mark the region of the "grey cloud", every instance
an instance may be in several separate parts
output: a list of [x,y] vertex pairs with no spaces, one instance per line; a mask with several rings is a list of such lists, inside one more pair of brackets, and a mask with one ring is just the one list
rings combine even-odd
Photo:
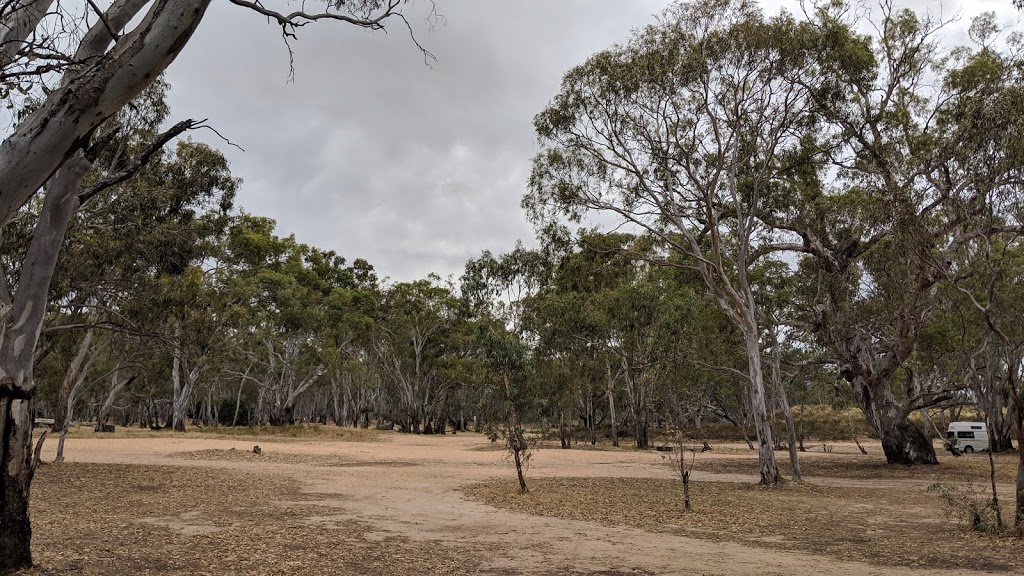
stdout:
[[437,55],[438,63],[428,68],[399,22],[385,35],[327,23],[306,26],[294,42],[296,82],[287,85],[288,56],[276,28],[228,3],[216,3],[202,28],[170,72],[174,116],[206,117],[220,131],[246,149],[245,153],[226,147],[211,134],[196,135],[227,152],[235,173],[246,181],[238,201],[248,211],[277,218],[279,234],[295,233],[299,240],[373,262],[382,275],[405,281],[433,272],[458,275],[465,260],[484,249],[505,250],[533,234],[519,207],[535,145],[531,119],[556,92],[563,73],[595,51],[627,38],[630,28],[646,24],[667,2],[659,0],[625,2],[610,0],[522,1],[438,0],[437,6],[448,22],[430,31],[423,21],[427,2],[414,3],[409,18],[421,43]]
[[[531,120],[557,91],[563,73],[593,53],[627,39],[631,29],[649,23],[669,0],[436,0],[448,23],[430,31],[423,21],[428,3],[414,1],[409,15],[419,41],[439,57],[433,68],[426,66],[399,21],[385,35],[323,22],[304,27],[294,43],[296,82],[287,85],[288,57],[276,26],[227,2],[216,2],[193,41],[169,72],[174,116],[209,118],[212,125],[246,149],[245,153],[227,147],[208,132],[197,135],[228,153],[235,173],[246,181],[238,201],[250,212],[276,218],[280,234],[295,233],[299,240],[372,262],[381,275],[405,281],[433,272],[458,275],[465,260],[485,249],[508,251],[519,238],[529,241],[533,234],[518,206],[536,147]],[[972,3],[972,14],[984,6],[996,7],[1001,0]],[[782,3],[794,10],[796,1],[764,3],[769,13]]]

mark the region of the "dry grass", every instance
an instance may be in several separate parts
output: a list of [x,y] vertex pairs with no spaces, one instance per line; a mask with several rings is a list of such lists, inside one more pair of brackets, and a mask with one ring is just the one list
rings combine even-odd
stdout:
[[529,481],[530,493],[520,496],[513,482],[504,479],[468,487],[467,494],[495,506],[528,513],[677,534],[711,540],[726,540],[766,548],[795,550],[834,558],[863,561],[884,566],[963,568],[1024,572],[1024,541],[1018,538],[997,538],[959,532],[954,520],[946,519],[939,499],[923,490],[838,489],[806,484],[786,483],[772,490],[749,484],[698,482],[692,487],[693,513],[683,513],[682,492],[679,481],[659,479],[564,478],[560,479],[535,478]]
[[297,491],[294,480],[274,474],[256,474],[198,467],[62,464],[41,467],[33,488],[34,555],[38,567],[27,574],[42,576],[73,573],[88,576],[103,574],[168,575],[219,574],[313,574],[465,574],[474,563],[466,551],[433,544],[416,543],[386,535],[371,539],[373,527],[341,517],[329,516],[338,512]]
[[[945,453],[939,453],[940,464],[936,466],[891,466],[886,463],[879,446],[868,447],[869,454],[834,453],[828,454],[817,453],[801,455],[800,466],[803,476],[829,478],[915,480],[923,482],[989,482],[989,462],[987,454],[976,454],[954,457]],[[726,458],[716,458],[713,453],[698,455],[694,470],[715,473],[758,475],[758,463],[756,453],[748,450],[740,457]],[[1017,471],[1018,458],[1016,453],[994,454],[997,483],[1014,484]],[[789,455],[784,451],[777,451],[776,456],[781,473],[786,477],[790,474]]]

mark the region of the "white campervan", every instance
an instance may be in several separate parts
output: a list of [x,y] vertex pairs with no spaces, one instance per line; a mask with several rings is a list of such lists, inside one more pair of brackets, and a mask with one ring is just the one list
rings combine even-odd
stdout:
[[986,423],[982,422],[951,422],[947,431],[947,441],[951,444],[955,446],[958,451],[965,453],[972,453],[978,451],[984,451],[989,449],[989,440]]

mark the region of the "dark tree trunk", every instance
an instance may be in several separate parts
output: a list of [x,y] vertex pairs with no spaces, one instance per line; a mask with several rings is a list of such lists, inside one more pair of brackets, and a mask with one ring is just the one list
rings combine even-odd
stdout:
[[6,574],[32,566],[31,547],[31,529],[29,513],[30,484],[32,475],[32,408],[32,400],[16,397],[10,396],[0,396],[0,483],[0,574]]
[[527,494],[528,490],[524,475],[521,455],[521,451],[518,447],[513,450],[515,464],[521,493]]
[[295,423],[294,414],[294,407],[291,405],[286,405],[282,408],[276,409],[272,409],[269,418],[269,424],[272,426],[278,426],[291,425]]
[[860,376],[846,379],[851,383],[857,402],[868,421],[880,437],[886,459],[889,464],[918,465],[925,464],[939,464],[932,443],[921,430],[908,420],[906,412],[893,396],[889,381],[875,380],[867,383]]
[[636,447],[640,449],[645,449],[649,448],[649,443],[648,418],[646,413],[641,412],[636,419],[635,423],[634,436]]

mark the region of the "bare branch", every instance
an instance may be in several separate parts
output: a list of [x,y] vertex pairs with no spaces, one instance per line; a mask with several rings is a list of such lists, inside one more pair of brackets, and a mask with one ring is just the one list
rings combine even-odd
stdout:
[[84,205],[87,201],[100,192],[124,182],[140,171],[149,161],[152,157],[163,149],[164,145],[189,129],[193,129],[201,125],[203,121],[197,121],[189,119],[179,122],[166,131],[156,137],[135,160],[119,172],[106,176],[87,188],[78,195],[80,205]]

